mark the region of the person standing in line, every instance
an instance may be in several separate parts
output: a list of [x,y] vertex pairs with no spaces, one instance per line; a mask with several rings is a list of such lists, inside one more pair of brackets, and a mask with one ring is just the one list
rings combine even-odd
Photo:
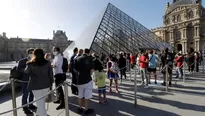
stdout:
[[192,48],[190,48],[188,55],[188,66],[189,74],[193,74],[194,73],[195,63],[194,49]]
[[76,87],[77,83],[77,79],[75,69],[74,71],[74,67],[75,59],[78,53],[78,48],[74,48],[73,53],[73,54],[70,59],[69,69],[69,73],[70,71],[72,75],[72,81],[71,88],[72,94],[77,95],[78,95],[78,88]]
[[153,83],[157,84],[157,77],[156,70],[157,72],[156,66],[157,68],[157,63],[158,59],[156,58],[158,58],[154,53],[153,55],[153,50],[150,50],[149,53],[149,62],[148,66],[149,78],[149,84],[151,84],[150,80],[151,78],[151,73],[153,72],[155,78],[155,82]]
[[107,70],[108,78],[110,81],[110,88],[109,92],[112,92],[112,87],[113,79],[115,82],[116,93],[118,93],[118,79],[119,75],[118,77],[118,71],[116,70],[117,68],[115,57],[112,56],[114,55],[110,55],[109,57],[109,61],[107,63]]
[[46,53],[45,55],[45,59],[49,61],[51,61],[51,54],[50,53]]
[[[29,85],[28,87],[30,91],[31,89],[34,95],[35,99],[38,99],[42,97],[48,93],[49,92],[49,88],[51,88],[54,80],[53,77],[53,73],[51,65],[49,61],[44,58],[44,53],[42,49],[35,49],[33,53],[33,56],[31,60],[27,62],[27,66],[25,70],[25,73],[27,73],[31,76]],[[47,98],[42,98],[36,102],[38,108],[36,114],[39,116],[47,116],[45,105],[45,99]]]
[[[26,62],[30,60],[31,60],[32,56],[32,52],[35,50],[32,48],[31,48],[27,50],[28,57],[21,59],[18,63],[17,70],[21,72],[22,74],[21,80],[24,81],[29,81],[29,79],[30,75],[24,72],[25,69],[27,65]],[[30,103],[31,102],[34,100],[34,96],[32,91],[28,90],[28,83],[23,83],[21,84],[22,90],[22,105],[24,105],[28,103],[28,98]],[[27,114],[32,114],[34,113],[30,110],[35,110],[38,108],[32,104],[31,105],[24,107],[23,108],[24,113]]]
[[182,67],[184,59],[183,54],[182,56],[181,52],[179,52],[177,57],[175,58],[176,64],[177,73],[177,77],[175,78],[183,78],[183,67]]
[[168,66],[169,81],[169,86],[173,85],[172,84],[172,73],[173,65],[174,57],[172,53],[170,53],[168,48],[167,47],[161,57],[161,61],[162,65],[161,65],[163,69],[162,71],[163,75],[163,81],[162,85],[165,86],[166,86],[166,67],[164,66]]
[[131,53],[130,56],[130,60],[131,68],[133,69],[135,67],[136,63],[136,59],[133,53]]
[[[94,53],[92,55],[94,59],[93,60],[94,64],[94,68],[93,79],[97,86],[98,87],[99,101],[100,104],[107,104],[106,95],[106,80],[105,82],[106,78],[106,75],[103,71],[103,65],[99,59],[99,56]],[[101,94],[103,94],[103,96],[104,100],[102,100]]]
[[140,67],[140,71],[142,79],[142,85],[144,85],[145,84],[144,79],[146,79],[146,86],[148,86],[148,80],[147,71],[149,59],[148,60],[148,55],[142,51],[141,50],[141,55],[139,59]]
[[[60,84],[62,84],[66,79],[66,77],[64,76],[62,67],[63,63],[63,58],[60,52],[60,48],[58,47],[53,47],[53,55],[55,56],[52,64],[54,76],[55,78],[55,83],[57,88]],[[59,97],[54,103],[61,104],[55,109],[58,110],[65,108],[64,93],[62,87],[62,86],[57,89],[57,93]]]
[[119,61],[119,65],[121,78],[121,83],[122,81],[122,76],[124,76],[126,80],[126,69],[127,71],[126,64],[126,59],[124,58],[122,52],[120,55]]
[[87,114],[85,115],[93,113],[94,111],[93,109],[89,109],[89,99],[93,98],[92,97],[92,93],[93,85],[92,78],[91,76],[94,70],[94,65],[92,57],[90,55],[90,51],[89,49],[85,49],[84,52],[84,54],[76,59],[75,62],[75,66],[74,64],[75,69],[78,74],[77,75],[77,81],[78,91],[79,104],[78,113],[83,113],[82,105],[83,99],[84,97],[85,103],[85,109],[84,113]]

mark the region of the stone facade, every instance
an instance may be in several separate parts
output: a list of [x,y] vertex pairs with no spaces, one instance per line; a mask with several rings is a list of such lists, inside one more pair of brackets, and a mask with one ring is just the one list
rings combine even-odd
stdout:
[[153,32],[164,40],[171,43],[171,44],[175,50],[176,51],[182,51],[183,53],[188,52],[189,48],[193,48],[196,51],[200,51],[204,49],[205,37],[205,10],[203,6],[202,5],[202,1],[200,0],[173,0],[172,4],[167,3],[166,7],[166,11],[164,16],[163,19],[163,26],[158,28],[152,29]]
[[61,51],[63,51],[73,42],[69,40],[68,39],[65,32],[64,32],[60,30],[55,31],[57,32],[53,31],[53,39],[36,39],[20,38],[18,37],[14,38],[10,38],[10,39],[6,37],[6,33],[4,33],[1,35],[0,36],[0,61],[7,61],[18,60],[22,58],[27,56],[26,50],[29,48],[40,48],[44,50],[46,54],[47,53],[51,53],[52,49],[53,46],[57,46],[60,47]]

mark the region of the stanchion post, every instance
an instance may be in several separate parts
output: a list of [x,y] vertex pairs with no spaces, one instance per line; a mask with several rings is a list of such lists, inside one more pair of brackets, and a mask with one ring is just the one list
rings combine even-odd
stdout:
[[64,83],[64,87],[65,99],[64,97],[65,101],[65,116],[69,116],[69,109],[68,96],[68,82],[66,80]]
[[[16,107],[16,96],[15,87],[15,83],[14,79],[11,79],[11,83],[12,93],[12,101],[13,109],[17,108]],[[17,110],[13,110],[13,116],[17,116]]]
[[204,72],[204,49],[202,52],[202,64],[203,74]]
[[186,78],[185,73],[185,60],[183,63],[183,73],[182,71],[183,75],[183,83],[185,83],[185,76]]
[[164,65],[166,66],[166,92],[168,92],[168,64]]
[[132,76],[131,69],[131,64],[129,63],[128,67],[129,66],[130,78],[130,83],[131,81],[131,74]]
[[195,71],[194,69],[195,72],[194,73],[196,76],[197,70],[197,60],[195,58],[194,65]]
[[134,104],[136,108],[137,106],[137,78],[136,80],[137,76],[137,70],[135,70],[134,77],[134,97],[135,95]]

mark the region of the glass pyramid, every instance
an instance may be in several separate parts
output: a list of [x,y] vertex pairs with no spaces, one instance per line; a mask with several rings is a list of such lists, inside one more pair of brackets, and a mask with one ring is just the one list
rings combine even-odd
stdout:
[[158,41],[160,40],[158,36],[157,36],[144,26],[135,20],[119,9],[110,3],[108,5],[92,23],[92,24],[88,26],[79,38],[74,42],[65,50],[64,55],[64,56],[68,56],[68,58],[72,55],[74,47],[78,47],[79,49],[90,48],[91,52],[94,52],[100,55],[103,53],[104,55],[114,54],[118,52],[136,52],[141,49],[163,49],[166,47],[171,48],[170,44],[163,41]]

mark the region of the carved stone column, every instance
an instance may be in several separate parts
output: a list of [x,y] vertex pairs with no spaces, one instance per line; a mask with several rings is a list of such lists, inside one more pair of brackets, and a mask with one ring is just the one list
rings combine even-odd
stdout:
[[199,25],[195,25],[197,26],[194,26],[194,35],[195,39],[197,36],[198,38],[200,34],[200,30]]
[[187,39],[187,28],[183,28],[183,39]]
[[185,41],[184,44],[184,53],[188,52],[187,51],[187,41]]

